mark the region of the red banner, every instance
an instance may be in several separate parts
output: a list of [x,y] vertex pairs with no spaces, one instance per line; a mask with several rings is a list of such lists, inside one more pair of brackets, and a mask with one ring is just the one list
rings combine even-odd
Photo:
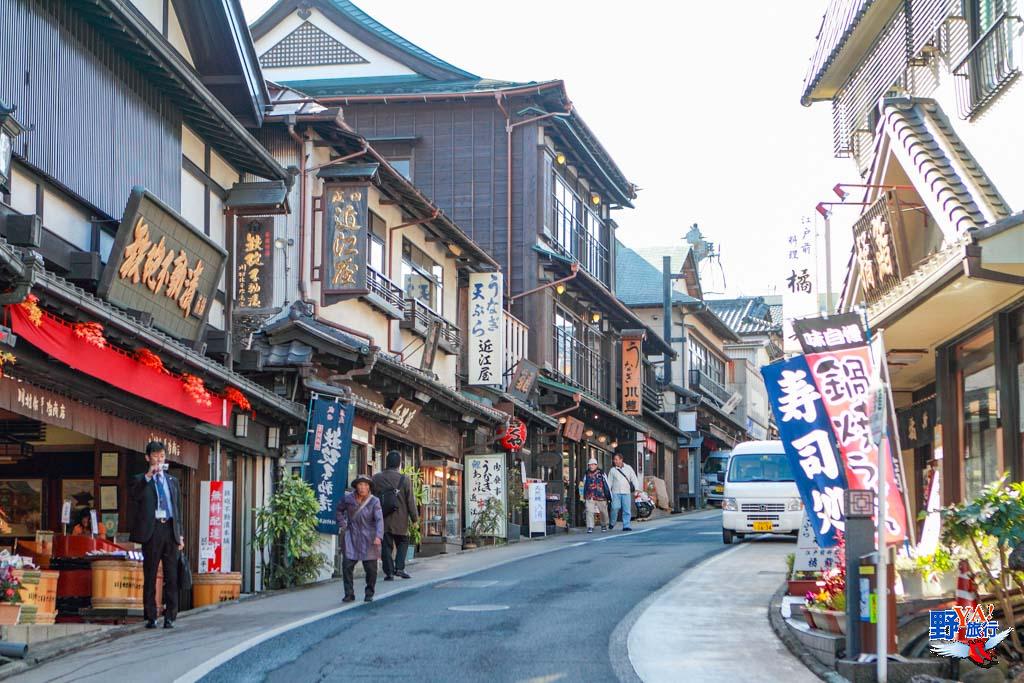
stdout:
[[[807,354],[807,360],[830,421],[844,461],[849,488],[878,491],[878,480],[880,464],[879,449],[872,440],[870,422],[872,408],[869,391],[873,368],[872,358],[867,345],[849,349]],[[907,515],[903,494],[888,440],[883,449],[888,462],[887,473],[887,544],[899,544],[908,538]]]
[[209,406],[199,404],[185,392],[180,378],[160,371],[139,362],[125,353],[111,347],[98,348],[77,338],[72,327],[60,320],[43,314],[40,327],[33,324],[23,306],[14,305],[6,307],[12,318],[12,328],[18,336],[47,354],[73,368],[125,391],[201,421],[225,427],[231,407],[224,398],[212,395]]

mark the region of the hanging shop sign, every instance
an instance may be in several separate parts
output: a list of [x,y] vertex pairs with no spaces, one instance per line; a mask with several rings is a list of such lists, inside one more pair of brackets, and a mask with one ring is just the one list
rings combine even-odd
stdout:
[[506,510],[507,506],[507,481],[504,454],[490,454],[488,455],[466,455],[465,460],[467,474],[466,507],[466,521],[467,529],[473,529],[491,499],[498,502],[490,504],[498,507],[494,528],[484,530],[486,534],[501,538],[507,538]]
[[344,403],[337,399],[315,397],[311,402],[309,427],[306,438],[308,461],[306,472],[307,481],[314,489],[318,501],[317,524],[319,532],[327,534],[338,534],[336,510],[348,483],[348,470],[354,420],[355,407],[353,403]]
[[202,481],[200,497],[200,530],[198,568],[199,573],[229,573],[231,569],[231,554],[233,515],[233,481]]
[[642,350],[642,344],[645,336],[643,331],[629,330],[624,330],[622,340],[622,387],[621,408],[623,413],[627,415],[638,416],[642,414],[642,387],[643,383]]
[[469,340],[468,353],[468,383],[472,385],[501,385],[503,381],[504,364],[503,315],[503,281],[500,273],[489,272],[485,273],[470,273],[469,278],[468,317]]
[[851,312],[832,315],[825,317],[814,317],[792,320],[793,329],[802,350],[806,354],[842,350],[864,346],[866,342],[860,314]]
[[766,384],[769,399],[794,478],[811,522],[819,547],[826,548],[837,545],[837,533],[845,531],[844,495],[846,479],[830,425],[820,395],[814,385],[806,359],[802,356],[796,356],[787,360],[763,366],[761,372]]
[[869,303],[876,301],[899,283],[901,278],[893,227],[899,227],[901,216],[894,193],[886,192],[856,222],[853,227],[854,247],[859,268],[859,279],[866,298]]
[[239,217],[236,228],[235,251],[235,310],[266,308],[273,304],[273,241],[274,218],[270,217]]
[[407,432],[421,409],[421,405],[404,398],[398,398],[390,408],[391,411],[396,417],[388,423],[402,432]]
[[783,250],[784,264],[778,288],[783,294],[783,344],[785,353],[795,353],[799,347],[793,336],[792,322],[795,318],[812,315],[818,311],[818,295],[816,283],[816,269],[815,236],[810,218],[804,217],[799,226],[790,231],[786,238]]
[[329,183],[324,188],[325,201],[323,227],[324,240],[323,244],[322,289],[325,296],[332,296],[337,300],[345,296],[367,294],[367,252],[368,196],[369,186],[365,184]]
[[579,441],[582,439],[584,431],[584,423],[574,417],[568,416],[563,427],[563,437],[572,441]]
[[539,377],[539,367],[533,363],[523,358],[517,363],[515,371],[507,387],[507,392],[517,399],[525,402],[529,401],[529,397],[533,392]]
[[227,255],[225,250],[144,188],[136,187],[131,192],[112,250],[109,264],[105,269],[97,291],[99,296],[123,308],[151,315],[155,326],[173,337],[195,341],[202,336],[212,300],[222,277]]
[[914,404],[904,409],[897,411],[897,420],[899,428],[900,446],[904,449],[913,449],[931,444],[933,440],[936,413],[935,396]]
[[531,535],[535,533],[546,534],[546,486],[544,482],[538,481],[533,481],[528,484],[527,491],[529,510],[529,531]]
[[509,452],[516,452],[520,451],[525,443],[527,435],[527,428],[525,423],[518,418],[512,417],[500,438],[501,445]]

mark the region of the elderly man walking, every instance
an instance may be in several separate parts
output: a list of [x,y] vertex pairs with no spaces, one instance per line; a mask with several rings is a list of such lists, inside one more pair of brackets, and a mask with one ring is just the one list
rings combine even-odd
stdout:
[[613,460],[613,465],[607,477],[611,490],[612,498],[610,528],[614,528],[620,508],[622,511],[623,531],[631,531],[632,506],[633,492],[640,487],[636,473],[630,465],[624,463],[622,453],[615,453]]

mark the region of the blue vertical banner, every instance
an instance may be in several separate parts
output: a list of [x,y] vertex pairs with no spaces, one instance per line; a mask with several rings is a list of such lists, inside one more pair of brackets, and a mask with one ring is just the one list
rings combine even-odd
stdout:
[[766,383],[769,400],[790,465],[819,547],[825,548],[834,546],[837,541],[836,533],[845,531],[844,493],[847,487],[845,473],[828,416],[805,357],[796,356],[787,360],[761,367],[761,372]]
[[338,503],[344,495],[347,479],[354,420],[355,405],[334,399],[315,397],[312,402],[307,440],[308,464],[306,468],[306,481],[314,488],[319,506],[317,515],[319,532],[337,535],[338,529],[335,512]]

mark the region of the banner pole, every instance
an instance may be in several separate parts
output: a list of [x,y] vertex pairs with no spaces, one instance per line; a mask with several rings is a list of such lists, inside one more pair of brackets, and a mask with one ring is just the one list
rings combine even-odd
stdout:
[[[877,579],[877,679],[879,683],[887,683],[888,643],[888,590],[888,550],[886,529],[888,484],[888,460],[890,456],[886,447],[888,427],[887,392],[883,382],[882,365],[885,361],[884,351],[878,354],[874,364],[878,382],[875,397],[873,419],[880,421],[879,429],[876,434],[880,468],[878,480],[877,542],[878,546]],[[877,336],[878,348],[885,350],[882,335],[878,331]]]
[[313,409],[313,402],[318,399],[318,394],[314,392],[311,394],[307,409],[307,421],[302,458],[300,469],[301,477],[305,482],[306,478],[306,469],[308,458],[308,454],[310,427]]

